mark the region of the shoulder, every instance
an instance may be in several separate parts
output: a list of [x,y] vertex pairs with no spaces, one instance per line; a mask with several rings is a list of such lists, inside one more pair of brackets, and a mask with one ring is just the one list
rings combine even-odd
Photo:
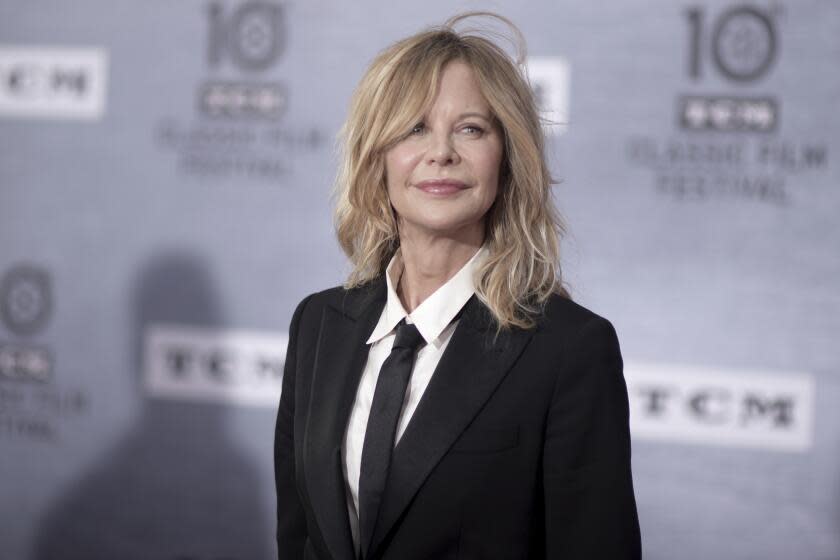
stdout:
[[365,303],[375,297],[380,282],[375,280],[361,286],[347,289],[340,285],[314,292],[303,298],[296,306],[293,316],[292,323],[300,322],[306,325],[316,322],[320,322],[324,309],[329,307],[343,314],[355,316]]
[[538,320],[537,337],[544,343],[554,348],[565,356],[583,356],[595,354],[614,355],[620,352],[618,337],[614,326],[610,320],[582,305],[558,294],[553,294],[546,303],[542,314]]
[[609,320],[579,303],[555,293],[551,295],[544,305],[543,311],[538,321],[540,330],[555,333],[561,332],[568,336],[574,336],[594,327],[600,326],[603,330],[607,324],[612,329],[612,325]]
[[302,320],[308,322],[315,315],[320,316],[323,308],[330,302],[340,301],[343,292],[348,292],[341,286],[336,286],[330,288],[308,294],[296,305],[292,320],[293,324]]
[[321,308],[329,302],[339,301],[348,290],[339,285],[311,293],[304,297],[296,306],[296,314],[299,309],[299,311],[309,313],[308,309],[316,308]]

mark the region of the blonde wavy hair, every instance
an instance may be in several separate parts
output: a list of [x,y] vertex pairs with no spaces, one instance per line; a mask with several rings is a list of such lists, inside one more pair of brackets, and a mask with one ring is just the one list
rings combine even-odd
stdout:
[[[490,12],[469,12],[452,17],[444,23],[399,41],[379,53],[365,72],[352,97],[348,117],[339,134],[340,161],[333,196],[335,200],[334,220],[338,241],[354,267],[342,287],[349,289],[363,285],[381,276],[400,244],[396,215],[388,197],[385,179],[385,153],[407,133],[433,103],[444,65],[458,59],[471,67],[503,135],[504,147],[497,198],[485,216],[485,244],[490,251],[475,275],[476,296],[488,307],[497,323],[497,331],[511,327],[532,328],[552,293],[570,297],[562,282],[558,244],[566,228],[550,197],[552,181],[545,159],[543,130],[533,94],[524,71],[524,38],[511,20]],[[515,33],[518,50],[517,61],[488,37],[495,33],[480,29],[457,31],[454,26],[468,17],[489,16],[506,24]]]

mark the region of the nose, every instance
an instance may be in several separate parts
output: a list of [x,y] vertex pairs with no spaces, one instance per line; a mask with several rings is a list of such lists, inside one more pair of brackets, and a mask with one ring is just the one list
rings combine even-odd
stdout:
[[442,131],[441,132],[430,134],[430,143],[427,154],[427,163],[431,164],[446,165],[456,164],[460,161],[460,157],[453,143],[451,135],[446,132]]

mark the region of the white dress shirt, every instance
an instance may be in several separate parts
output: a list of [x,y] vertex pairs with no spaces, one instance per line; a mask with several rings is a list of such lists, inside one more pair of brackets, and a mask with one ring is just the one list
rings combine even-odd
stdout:
[[395,253],[386,270],[387,301],[377,324],[366,343],[370,345],[367,363],[363,371],[345,434],[342,449],[342,459],[347,492],[347,504],[353,540],[357,559],[360,555],[358,512],[358,496],[362,450],[369,414],[380,369],[391,351],[396,334],[396,325],[403,319],[416,325],[426,344],[417,352],[397,426],[395,445],[403,434],[429,382],[458,322],[452,320],[475,292],[474,274],[488,250],[482,246],[455,275],[428,297],[410,314],[406,312],[396,292],[396,287],[403,271],[403,263],[400,249]]

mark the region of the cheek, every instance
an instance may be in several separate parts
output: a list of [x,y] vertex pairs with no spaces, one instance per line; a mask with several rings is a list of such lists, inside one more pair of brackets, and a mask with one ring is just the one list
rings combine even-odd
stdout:
[[411,174],[417,162],[417,157],[415,151],[402,146],[398,146],[387,153],[385,161],[386,165],[386,175],[388,179],[389,188],[404,186],[411,176]]
[[498,191],[501,175],[502,153],[501,149],[482,152],[480,156],[476,159],[476,172],[480,175],[481,179],[487,187],[488,195],[492,194],[494,198]]
[[415,165],[413,161],[412,153],[403,146],[400,146],[393,149],[386,154],[385,161],[386,189],[391,205],[396,212],[401,215],[408,210],[406,199],[408,193],[406,187],[411,178],[411,174]]

